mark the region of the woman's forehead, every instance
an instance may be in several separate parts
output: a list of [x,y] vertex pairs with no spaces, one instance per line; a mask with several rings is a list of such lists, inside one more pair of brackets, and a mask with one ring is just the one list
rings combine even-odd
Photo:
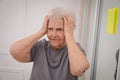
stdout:
[[51,17],[49,20],[49,25],[63,25],[63,19],[60,17]]
[[62,17],[56,16],[52,17],[51,16],[49,20],[52,21],[59,21],[63,22],[63,21]]

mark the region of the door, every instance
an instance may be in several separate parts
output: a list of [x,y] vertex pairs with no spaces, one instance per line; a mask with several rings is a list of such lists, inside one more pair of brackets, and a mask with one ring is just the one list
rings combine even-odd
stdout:
[[94,80],[114,80],[114,76],[116,65],[116,53],[120,47],[120,12],[119,15],[119,20],[117,29],[117,33],[113,35],[114,34],[109,34],[106,32],[107,24],[108,9],[114,8],[116,7],[120,8],[120,0],[101,0],[102,2],[100,14],[99,25],[99,30],[97,42],[97,47],[96,45],[97,49],[96,52],[97,56],[96,56],[97,58],[95,59],[96,65],[95,69],[96,69],[95,75],[93,76],[95,76]]

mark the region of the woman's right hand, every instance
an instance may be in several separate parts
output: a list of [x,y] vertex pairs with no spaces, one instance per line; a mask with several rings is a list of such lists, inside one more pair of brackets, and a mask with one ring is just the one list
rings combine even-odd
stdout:
[[40,31],[42,31],[44,35],[47,33],[48,25],[49,20],[48,16],[45,16],[44,21],[42,27]]

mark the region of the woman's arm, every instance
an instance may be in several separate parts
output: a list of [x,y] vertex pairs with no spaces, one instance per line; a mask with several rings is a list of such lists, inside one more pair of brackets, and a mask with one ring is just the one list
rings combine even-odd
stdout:
[[64,19],[64,23],[65,27],[64,25],[65,30],[65,34],[66,42],[68,49],[68,55],[70,64],[70,68],[72,75],[77,76],[81,76],[84,72],[84,71],[88,69],[89,65],[89,63],[86,57],[82,52],[76,43],[74,38],[73,35],[74,25],[74,21],[71,17],[67,16],[65,16]]
[[17,41],[13,44],[11,45],[10,50],[9,50],[11,54],[17,61],[24,62],[29,62],[30,60],[30,53],[31,49],[36,42],[43,36],[46,34],[47,30],[48,17],[45,17],[44,23],[43,26],[40,31],[34,34],[23,39]]

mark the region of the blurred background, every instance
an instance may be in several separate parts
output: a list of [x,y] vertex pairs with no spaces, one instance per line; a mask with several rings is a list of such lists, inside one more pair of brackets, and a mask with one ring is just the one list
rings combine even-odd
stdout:
[[[9,52],[10,45],[17,40],[18,40],[25,37],[35,33],[36,32],[41,28],[44,18],[48,12],[50,10],[56,7],[63,7],[68,9],[74,12],[75,13],[76,21],[76,27],[74,33],[74,35],[76,42],[79,42],[86,52],[86,56],[88,59],[90,64],[90,68],[82,75],[84,76],[79,77],[79,80],[114,80],[114,75],[116,67],[116,56],[115,58],[116,53],[120,47],[120,20],[120,16],[119,16],[116,34],[110,34],[106,32],[107,27],[108,15],[108,10],[112,8],[116,8],[116,7],[120,9],[120,0],[0,0],[0,80],[29,80],[33,63],[20,63],[13,59]],[[47,38],[45,35],[43,38]]]

